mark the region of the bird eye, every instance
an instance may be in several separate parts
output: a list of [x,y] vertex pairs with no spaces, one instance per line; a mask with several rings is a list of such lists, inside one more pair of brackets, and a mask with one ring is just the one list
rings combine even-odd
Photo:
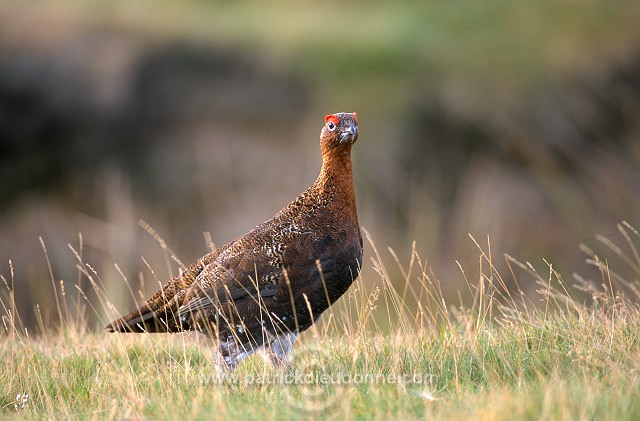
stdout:
[[334,131],[336,128],[339,121],[339,117],[333,114],[330,114],[325,117],[325,121],[327,129],[330,131]]

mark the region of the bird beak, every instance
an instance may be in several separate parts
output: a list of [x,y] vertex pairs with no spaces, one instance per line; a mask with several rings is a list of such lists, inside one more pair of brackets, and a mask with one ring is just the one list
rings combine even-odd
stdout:
[[347,129],[341,132],[340,137],[340,144],[347,142],[353,143],[357,140],[358,134],[358,129],[356,125],[350,125]]

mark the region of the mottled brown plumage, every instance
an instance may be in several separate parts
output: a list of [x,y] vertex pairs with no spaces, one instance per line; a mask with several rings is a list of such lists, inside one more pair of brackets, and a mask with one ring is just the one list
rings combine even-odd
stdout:
[[194,329],[208,333],[220,340],[219,352],[227,366],[232,367],[259,348],[267,350],[275,362],[283,362],[298,334],[307,328],[346,291],[358,275],[362,259],[362,239],[358,223],[352,174],[351,149],[358,137],[357,113],[338,113],[326,116],[320,138],[323,162],[319,177],[308,189],[269,220],[259,225],[246,234],[197,260],[182,273],[166,284],[144,304],[127,315],[114,321],[105,328],[112,332],[177,332]]

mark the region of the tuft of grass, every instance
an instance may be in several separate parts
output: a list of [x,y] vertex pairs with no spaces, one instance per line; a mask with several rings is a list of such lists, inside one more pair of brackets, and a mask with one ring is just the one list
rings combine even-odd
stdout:
[[[383,255],[368,236],[373,252],[371,263],[380,277],[361,280],[306,333],[293,349],[290,367],[278,370],[256,355],[244,361],[235,372],[218,372],[207,340],[199,335],[117,334],[90,331],[82,319],[69,317],[59,282],[53,284],[60,299],[61,327],[51,329],[42,321],[41,332],[33,333],[21,328],[19,315],[14,311],[13,276],[2,279],[6,288],[0,300],[4,312],[0,351],[3,368],[0,372],[0,408],[3,418],[195,419],[200,418],[257,419],[357,418],[518,419],[636,419],[640,416],[640,338],[639,281],[622,279],[610,268],[607,260],[588,248],[588,263],[598,269],[599,280],[574,275],[572,286],[548,263],[543,271],[507,256],[509,282],[537,284],[540,302],[530,302],[520,290],[507,290],[508,280],[494,269],[491,253],[478,245],[480,270],[478,280],[465,279],[473,297],[469,306],[445,302],[439,281],[415,251],[405,263],[391,250]],[[638,232],[628,224],[618,226],[627,243],[619,246],[601,237],[610,257],[639,274]],[[111,309],[96,273],[80,259],[78,264],[86,285],[92,285],[99,300],[88,306],[98,312]],[[389,278],[385,261],[390,255],[403,282]]]

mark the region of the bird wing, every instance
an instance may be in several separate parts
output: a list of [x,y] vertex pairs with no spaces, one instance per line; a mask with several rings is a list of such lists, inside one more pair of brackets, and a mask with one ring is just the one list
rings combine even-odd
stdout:
[[[188,302],[179,307],[178,313],[181,317],[192,313],[205,311],[211,309],[216,309],[225,304],[243,299],[255,299],[257,302],[260,298],[269,297],[275,295],[278,286],[273,284],[268,284],[257,289],[253,288],[250,290],[241,288],[237,288],[232,290],[222,287],[215,289],[211,288],[207,289],[199,289],[197,295],[192,297]],[[197,288],[195,285],[193,288]]]
[[308,236],[287,219],[288,215],[283,210],[272,219],[258,226],[248,233],[196,261],[181,274],[166,284],[146,302],[133,311],[106,326],[107,331],[132,332],[176,332],[192,328],[193,315],[205,316],[204,312],[211,309],[219,309],[221,305],[245,299],[256,299],[272,296],[285,279],[282,261],[287,245]]
[[195,317],[198,313],[202,316],[206,311],[214,309],[214,314],[224,305],[230,303],[238,303],[242,300],[253,300],[257,302],[262,298],[273,296],[281,285],[284,278],[284,271],[278,257],[284,253],[285,247],[265,238],[266,242],[255,239],[250,242],[251,246],[241,240],[222,252],[216,260],[205,267],[198,275],[195,282],[190,286],[178,311],[181,321],[186,325],[191,325],[191,320],[202,318]]

